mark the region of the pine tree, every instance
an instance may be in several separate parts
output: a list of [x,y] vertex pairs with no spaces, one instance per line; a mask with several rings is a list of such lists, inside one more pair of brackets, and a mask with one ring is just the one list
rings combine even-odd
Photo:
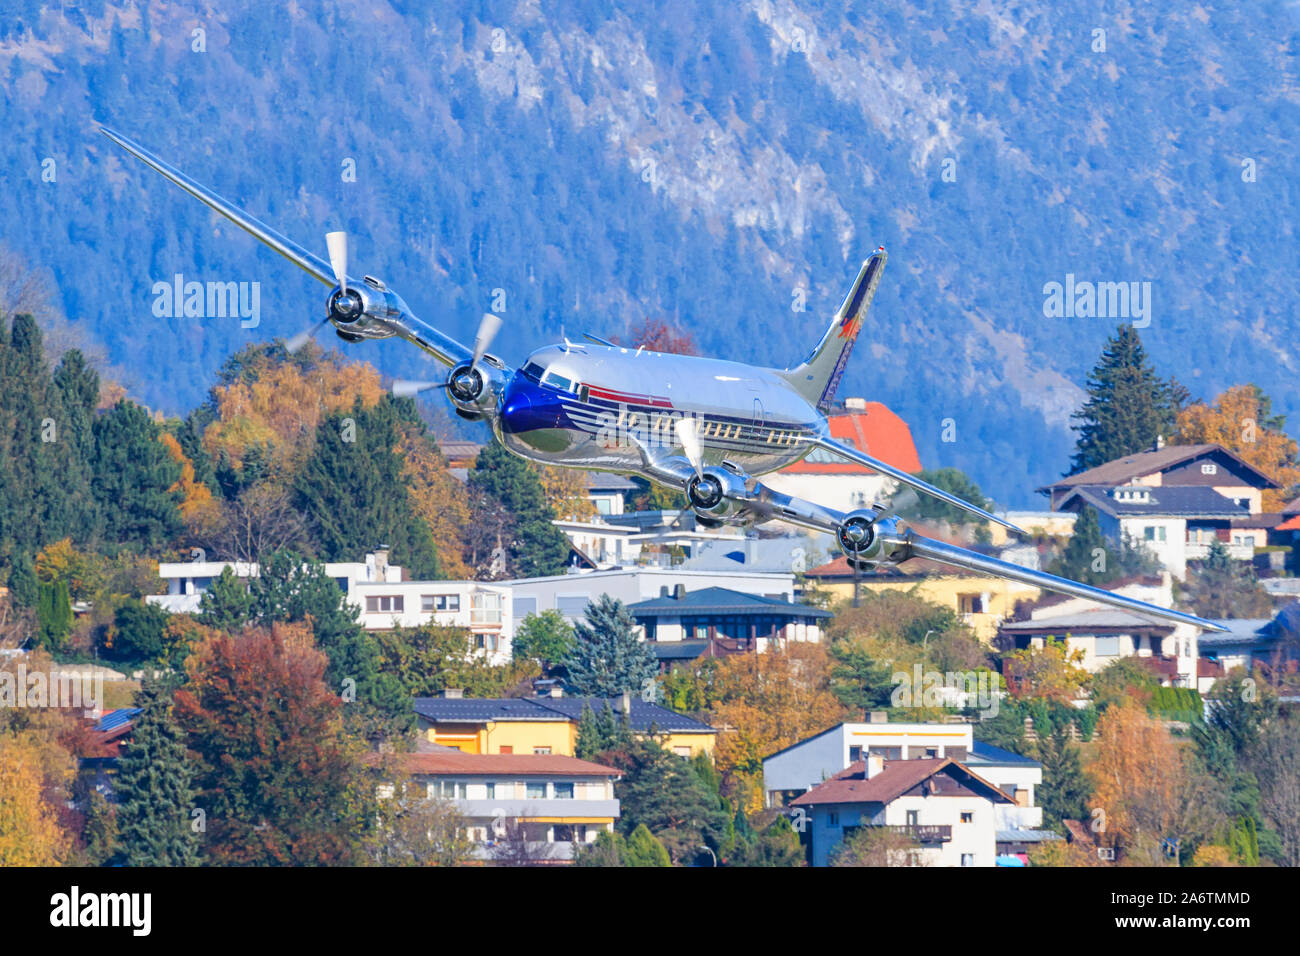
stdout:
[[118,843],[128,866],[190,866],[198,864],[198,837],[192,828],[191,811],[197,806],[192,786],[193,774],[182,731],[173,717],[171,691],[163,681],[146,680],[136,701],[143,711],[136,717],[132,740],[122,748],[116,784],[119,806],[117,812]]
[[37,613],[38,625],[38,642],[48,650],[57,652],[63,649],[66,638],[72,627],[73,615],[67,582],[61,579],[52,582],[40,584]]
[[1100,359],[1087,380],[1088,399],[1074,418],[1077,423],[1078,437],[1070,474],[1075,474],[1124,456],[1151,449],[1159,436],[1172,434],[1174,422],[1175,385],[1156,376],[1134,327],[1127,324],[1119,327],[1115,335],[1108,340]]
[[143,553],[154,553],[176,538],[183,528],[179,508],[182,495],[176,485],[181,475],[180,465],[173,460],[159,439],[160,430],[142,407],[123,399],[107,414],[96,420],[93,427],[95,440],[94,493],[105,522],[103,532],[107,547],[116,548],[123,546]]
[[657,669],[655,656],[649,645],[638,640],[633,630],[633,619],[622,602],[607,595],[601,595],[587,606],[585,621],[574,623],[575,643],[564,663],[567,684],[575,694],[585,696],[614,697],[626,691],[637,693],[654,677]]
[[667,848],[676,862],[695,858],[704,842],[717,846],[722,836],[730,827],[730,814],[719,807],[717,797],[699,778],[688,761],[665,750],[653,740],[636,739],[624,750],[608,752],[606,762],[621,769],[624,775],[619,787],[622,813],[617,828],[627,836],[643,823]]
[[317,430],[315,448],[295,480],[296,506],[313,520],[321,555],[328,561],[350,561],[380,545],[388,544],[393,562],[407,568],[415,579],[437,579],[441,572],[429,527],[414,514],[403,477],[403,460],[397,450],[400,440],[398,425],[402,415],[415,414],[407,404],[399,404],[389,397],[367,410],[359,400],[350,411],[327,416]]
[[630,867],[671,867],[671,860],[668,852],[663,843],[657,839],[644,824],[639,824],[627,838],[625,847],[622,854],[622,865]]
[[1267,592],[1263,590],[1250,564],[1233,559],[1223,543],[1216,540],[1211,543],[1206,558],[1190,567],[1186,583],[1187,589],[1186,600],[1195,614],[1212,619],[1269,617],[1272,612],[1272,602]]
[[206,626],[231,633],[239,631],[249,621],[253,608],[253,600],[248,587],[227,565],[202,595],[200,601],[200,618]]
[[1092,790],[1083,771],[1077,747],[1070,742],[1063,724],[1038,741],[1038,754],[1043,770],[1043,784],[1039,792],[1045,820],[1050,824],[1060,824],[1063,819],[1079,819],[1087,815],[1086,801]]
[[511,573],[520,577],[546,576],[563,573],[570,549],[567,536],[552,523],[556,516],[547,501],[537,473],[529,464],[494,441],[480,452],[470,476],[469,485],[472,511],[476,513],[499,506],[513,518],[513,533],[508,548]]
[[597,713],[585,701],[579,717],[575,747],[575,755],[582,759],[592,760],[608,750],[624,749],[631,744],[632,736],[626,715],[616,716],[606,700]]

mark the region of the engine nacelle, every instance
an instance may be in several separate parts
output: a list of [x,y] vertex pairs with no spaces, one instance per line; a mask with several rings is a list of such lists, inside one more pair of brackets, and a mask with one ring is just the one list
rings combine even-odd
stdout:
[[358,284],[349,284],[347,288],[335,287],[329,294],[326,304],[328,319],[345,340],[353,341],[391,337],[395,333],[389,322],[400,321],[408,310],[400,296],[388,289],[380,280],[367,276]]
[[882,559],[885,555],[884,543],[876,525],[877,513],[870,511],[855,511],[846,516],[835,532],[837,544],[851,564],[855,563],[860,566],[869,566]]
[[466,362],[453,368],[447,377],[447,393],[461,417],[473,420],[481,417],[493,409],[505,384],[504,370],[496,367],[494,358],[486,355],[476,368]]
[[747,488],[744,476],[723,468],[710,468],[691,478],[687,483],[686,496],[697,517],[703,524],[715,527],[722,525],[742,525],[751,523],[759,517],[749,500],[754,497]]

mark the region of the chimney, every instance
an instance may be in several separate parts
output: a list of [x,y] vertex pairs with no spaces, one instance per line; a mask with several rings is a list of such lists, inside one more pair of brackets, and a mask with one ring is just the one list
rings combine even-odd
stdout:
[[554,699],[563,698],[564,694],[563,688],[558,685],[550,687],[549,696]]
[[463,699],[464,693],[462,688],[445,688],[442,694],[443,698],[448,699]]
[[669,587],[666,585],[661,585],[659,594],[660,598],[665,598],[669,597]]
[[1165,446],[1165,439],[1162,434],[1158,434],[1156,438],[1155,446],[1155,450],[1162,450]]
[[625,715],[630,716],[631,708],[631,692],[625,690],[622,694],[620,704],[620,712]]
[[680,583],[674,586],[673,597],[677,600],[683,600],[686,596],[686,587],[684,584]]
[[374,564],[375,580],[382,582],[386,581],[387,577],[389,550],[389,546],[385,544],[381,544],[374,550]]
[[869,723],[875,724],[888,722],[888,713],[885,711],[876,710],[878,711],[871,711],[869,715]]
[[866,760],[866,764],[864,770],[864,779],[870,779],[880,773],[884,768],[885,761],[883,757],[875,753],[869,751]]

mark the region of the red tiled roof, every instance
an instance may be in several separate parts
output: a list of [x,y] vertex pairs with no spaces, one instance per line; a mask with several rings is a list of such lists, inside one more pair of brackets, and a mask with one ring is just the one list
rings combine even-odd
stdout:
[[[881,402],[867,402],[864,410],[851,410],[828,415],[831,436],[891,465],[909,473],[920,472],[922,468],[909,427],[899,416]],[[781,470],[785,473],[810,474],[875,474],[868,469],[852,462],[811,462],[804,460]]]
[[[516,754],[474,754],[456,751],[448,752],[395,754],[391,757],[401,769],[409,774],[494,774],[562,776],[622,776],[622,770],[565,755]],[[367,759],[372,763],[381,763],[384,755],[372,754]]]
[[1279,531],[1292,530],[1300,530],[1300,514],[1298,514],[1275,526],[1273,530]]
[[985,787],[994,794],[995,802],[1014,802],[1009,795],[950,758],[887,761],[881,771],[869,779],[864,778],[865,761],[857,762],[791,802],[792,806],[812,806],[822,804],[889,803],[930,777],[951,767]]

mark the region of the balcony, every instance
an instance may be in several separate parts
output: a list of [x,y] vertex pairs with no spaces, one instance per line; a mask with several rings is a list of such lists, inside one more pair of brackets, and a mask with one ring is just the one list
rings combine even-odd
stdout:
[[[1203,560],[1208,557],[1211,542],[1207,541],[1198,542],[1190,539],[1185,543],[1185,558],[1189,561]],[[1221,542],[1225,546],[1230,557],[1235,560],[1246,561],[1253,561],[1255,550],[1254,545],[1236,544],[1225,542]]]
[[904,835],[921,845],[950,842],[952,838],[952,825],[889,825],[881,828]]

